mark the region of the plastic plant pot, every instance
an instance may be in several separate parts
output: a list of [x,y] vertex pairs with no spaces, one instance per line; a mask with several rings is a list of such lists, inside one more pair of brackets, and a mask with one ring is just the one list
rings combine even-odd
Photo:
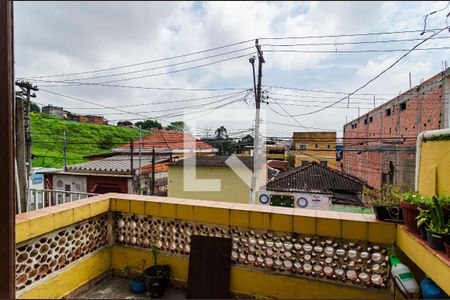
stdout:
[[141,293],[146,291],[146,287],[145,280],[144,276],[136,276],[138,277],[134,277],[131,279],[131,283],[130,287],[131,291],[135,292],[136,293]]
[[445,249],[444,242],[448,240],[449,235],[447,234],[442,234],[433,232],[429,230],[429,228],[426,229],[427,233],[427,242],[430,247],[437,250],[441,251],[445,251]]
[[419,212],[419,207],[418,205],[414,205],[402,200],[401,202],[400,200],[400,205],[402,208],[404,223],[407,229],[412,232],[419,234],[420,232],[419,228],[417,226],[417,222],[416,217],[418,216]]

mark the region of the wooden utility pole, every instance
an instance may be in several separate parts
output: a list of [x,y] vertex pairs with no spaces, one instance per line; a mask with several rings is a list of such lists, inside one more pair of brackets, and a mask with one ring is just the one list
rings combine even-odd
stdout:
[[152,153],[152,182],[151,187],[152,185],[152,193],[150,194],[155,195],[155,149],[153,146]]
[[18,195],[18,213],[25,212],[27,207],[27,201],[28,181],[29,177],[27,177],[26,156],[25,136],[24,115],[24,110],[25,102],[22,96],[20,94],[15,97],[16,110],[15,111],[15,138],[16,142],[15,155],[15,162],[17,166],[17,173],[16,177],[18,182],[16,182]]
[[141,126],[139,126],[139,143],[138,148],[139,152],[138,167],[138,194],[141,194],[141,156],[142,158],[141,151],[142,138],[141,135]]
[[67,171],[67,143],[66,132],[64,129],[63,134],[63,149],[64,165],[64,171]]
[[131,140],[130,143],[130,173],[132,177],[132,190],[134,194],[135,192],[135,183],[134,164],[133,159],[134,159],[133,155],[134,153],[134,149],[133,140]]
[[28,82],[24,81],[16,81],[16,85],[22,89],[22,95],[26,96],[26,101],[23,106],[24,113],[23,116],[24,120],[25,142],[26,164],[27,174],[27,181],[31,175],[32,162],[31,139],[30,111],[31,111],[31,98],[35,98],[37,96],[33,93],[30,92],[40,90],[35,86]]
[[258,56],[258,82],[256,87],[255,81],[254,62],[254,58],[249,59],[253,69],[254,87],[256,107],[255,126],[254,149],[254,170],[252,176],[252,184],[251,191],[250,204],[256,204],[256,196],[257,182],[260,178],[261,158],[261,150],[259,129],[260,125],[260,110],[261,96],[262,74],[262,65],[265,61],[263,55],[263,53],[257,39],[256,38],[255,45]]
[[0,235],[3,241],[0,250],[0,299],[15,299],[15,261],[16,257],[15,248],[15,200],[14,177],[14,144],[15,140],[14,117],[14,104],[15,100],[14,85],[13,28],[13,1],[0,1],[0,35],[2,39],[0,46],[0,139],[1,146],[0,151]]

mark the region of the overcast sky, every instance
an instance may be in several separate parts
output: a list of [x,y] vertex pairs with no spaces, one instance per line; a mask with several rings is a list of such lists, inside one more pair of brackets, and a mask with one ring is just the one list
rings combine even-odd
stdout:
[[[344,96],[336,92],[351,93],[391,64],[406,52],[343,53],[339,51],[400,49],[408,50],[432,33],[428,32],[421,36],[425,14],[446,8],[446,2],[196,2],[15,2],[15,49],[16,77],[26,77],[78,73],[113,68],[105,71],[37,79],[51,81],[72,80],[76,82],[118,85],[123,87],[87,85],[34,81],[41,89],[107,106],[126,106],[114,110],[40,91],[36,99],[37,103],[59,105],[77,113],[102,114],[114,123],[121,119],[141,119],[145,117],[157,117],[163,124],[184,118],[173,108],[192,107],[185,118],[190,119],[206,116],[208,121],[198,122],[198,127],[214,129],[224,124],[232,133],[252,127],[254,102],[251,94],[237,90],[219,90],[223,88],[251,89],[253,85],[252,70],[248,59],[255,54],[254,38],[269,38],[319,36],[420,30],[412,33],[299,39],[260,39],[266,62],[263,66],[263,84],[269,96],[268,104],[261,105],[266,110],[265,121],[287,124],[292,126],[266,123],[267,135],[292,136],[292,131],[304,131],[299,123],[313,130],[320,128],[341,131],[344,123],[358,116],[358,106],[361,115],[373,107],[373,93],[377,106],[409,88],[409,71],[414,85],[441,71],[450,51],[446,49],[414,51],[393,68],[358,93],[368,95],[356,95],[332,108],[307,116],[289,117],[316,110]],[[449,7],[430,16],[427,20],[427,29],[444,28]],[[420,48],[449,47],[450,33],[444,30],[436,39],[427,41]],[[205,109],[221,107],[246,109],[240,112],[213,115]],[[239,44],[211,51],[160,61],[164,59],[235,43]],[[267,86],[333,91],[328,93],[272,88]],[[279,52],[279,50],[328,51],[319,53]],[[168,90],[172,88],[193,89],[219,89],[215,91]],[[381,41],[395,42],[347,44],[343,42]],[[167,90],[128,88],[122,86],[162,88]],[[238,114],[240,122],[221,121],[234,119]],[[188,70],[182,70],[210,63],[214,64]],[[195,100],[180,100],[217,96],[218,97]],[[118,68],[130,64],[134,66]],[[155,104],[133,106],[147,103]]]

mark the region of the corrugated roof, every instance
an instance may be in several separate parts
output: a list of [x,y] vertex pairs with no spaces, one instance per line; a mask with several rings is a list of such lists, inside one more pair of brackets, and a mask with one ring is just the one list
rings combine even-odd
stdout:
[[348,192],[357,193],[361,192],[366,183],[353,176],[332,169],[314,162],[312,162],[304,166],[280,173],[267,184],[267,189],[272,191],[297,192],[320,192],[324,193],[344,191]]
[[289,163],[286,161],[273,160],[269,160],[267,164],[268,164],[268,166],[276,169],[285,171],[286,170],[289,168]]
[[[196,160],[196,166],[219,167],[228,167],[228,166],[225,162],[230,156],[195,156]],[[253,157],[242,157],[232,156],[231,155],[232,159],[238,159],[246,166],[250,169],[253,170]],[[179,160],[170,164],[172,166],[183,166],[184,162],[185,161],[192,160],[193,156],[180,160]]]
[[[213,151],[217,149],[203,141],[197,139],[189,134],[181,132],[164,130],[155,130],[153,133],[142,138],[142,142],[141,147],[142,150],[151,150],[155,147],[155,150],[173,150],[190,149],[194,149],[193,144],[195,144],[195,150],[209,150]],[[130,143],[122,145],[112,151],[118,151],[122,150],[126,152],[130,150]],[[139,140],[133,140],[133,146],[136,152],[139,147]]]
[[[85,172],[96,173],[94,172],[105,173],[113,173],[117,174],[121,173],[125,173],[129,174],[131,170],[131,159],[130,155],[117,155],[107,158],[68,166],[68,171]],[[152,155],[141,155],[141,168],[152,163]],[[133,159],[133,169],[138,169],[139,161],[139,156],[134,154]],[[169,156],[159,156],[155,156],[155,163],[166,161],[169,159]]]

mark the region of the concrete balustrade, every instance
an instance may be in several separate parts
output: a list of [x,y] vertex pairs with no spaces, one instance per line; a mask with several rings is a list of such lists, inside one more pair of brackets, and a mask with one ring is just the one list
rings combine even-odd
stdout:
[[[312,250],[312,254],[317,250],[316,265],[311,263],[311,267],[318,265],[326,256],[319,259],[319,254],[326,246],[335,244],[338,249],[342,246],[358,249],[358,255],[375,245],[376,248],[368,251],[384,253],[381,258],[385,259],[385,249],[396,242],[396,225],[392,223],[379,222],[371,215],[264,206],[160,197],[143,196],[111,193],[17,215],[16,236],[18,249],[30,249],[40,239],[51,236],[58,232],[69,231],[86,222],[93,222],[99,218],[108,217],[108,233],[106,238],[108,242],[101,247],[78,257],[63,267],[28,284],[17,293],[18,298],[58,298],[63,297],[104,273],[113,270],[119,270],[126,266],[138,271],[142,271],[142,261],[146,260],[145,267],[152,265],[151,252],[149,248],[130,240],[126,243],[118,241],[122,231],[117,224],[118,220],[135,220],[140,227],[144,218],[150,218],[156,224],[192,226],[204,225],[203,227],[233,237],[238,233],[252,234],[260,238],[270,236],[302,240],[304,244],[316,242],[316,247],[323,243],[323,247]],[[297,298],[327,297],[332,298],[393,298],[388,286],[373,287],[364,275],[351,282],[344,277],[324,277],[322,267],[317,274],[311,275],[307,269],[294,272],[291,266],[284,268],[269,268],[265,265],[247,265],[247,262],[238,259],[233,263],[230,281],[233,293],[262,297]],[[158,263],[171,265],[174,278],[177,282],[186,283],[189,263],[189,253],[163,247]],[[248,245],[240,245],[240,249],[247,252]],[[338,268],[343,262],[341,258],[336,258]],[[364,265],[366,261],[358,262],[355,257],[356,265]],[[354,274],[365,273],[363,269]]]

